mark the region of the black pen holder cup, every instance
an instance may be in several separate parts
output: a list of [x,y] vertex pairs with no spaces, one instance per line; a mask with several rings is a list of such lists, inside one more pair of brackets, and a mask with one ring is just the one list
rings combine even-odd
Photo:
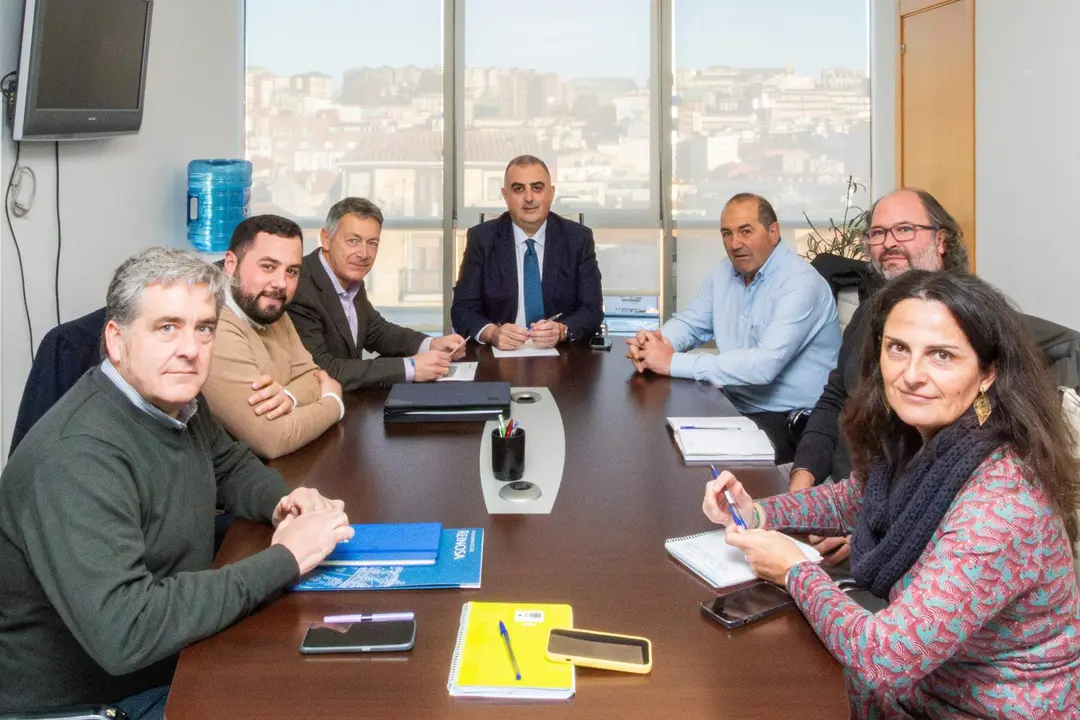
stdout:
[[491,430],[491,448],[492,470],[495,478],[501,481],[517,481],[523,477],[525,461],[525,431],[520,428],[514,428],[511,435],[507,437],[501,436],[499,428]]

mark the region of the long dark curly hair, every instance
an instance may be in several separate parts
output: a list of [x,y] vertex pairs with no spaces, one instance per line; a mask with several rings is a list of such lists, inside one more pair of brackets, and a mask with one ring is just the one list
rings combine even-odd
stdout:
[[1072,541],[1077,537],[1076,507],[1080,504],[1080,466],[1073,454],[1075,439],[1062,414],[1061,402],[1041,354],[1021,316],[996,288],[974,276],[959,271],[939,272],[909,270],[882,289],[871,302],[869,331],[862,349],[858,386],[842,415],[842,427],[850,446],[853,471],[859,482],[865,482],[872,464],[880,460],[897,469],[904,467],[921,446],[920,435],[888,409],[880,365],[883,331],[887,317],[896,305],[907,299],[933,300],[945,306],[973,348],[983,373],[994,367],[997,377],[987,394],[992,405],[995,423],[1027,466],[1031,474],[1042,482]]

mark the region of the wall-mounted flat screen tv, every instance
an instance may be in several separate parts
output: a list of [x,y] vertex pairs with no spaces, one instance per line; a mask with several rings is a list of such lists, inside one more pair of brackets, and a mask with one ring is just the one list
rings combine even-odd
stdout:
[[26,0],[18,77],[13,136],[15,140],[51,140],[93,138],[137,132],[141,125],[144,107],[145,83],[153,0]]

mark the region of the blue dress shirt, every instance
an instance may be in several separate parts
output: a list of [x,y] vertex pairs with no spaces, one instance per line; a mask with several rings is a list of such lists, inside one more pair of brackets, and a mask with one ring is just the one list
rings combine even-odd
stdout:
[[[811,265],[781,242],[748,286],[727,258],[717,265],[703,283],[693,303],[662,326],[662,334],[671,341],[676,351],[671,361],[671,376],[704,380],[722,388],[741,413],[813,408],[836,362],[841,340],[836,307],[829,285]],[[715,337],[718,354],[689,354],[685,352]]]

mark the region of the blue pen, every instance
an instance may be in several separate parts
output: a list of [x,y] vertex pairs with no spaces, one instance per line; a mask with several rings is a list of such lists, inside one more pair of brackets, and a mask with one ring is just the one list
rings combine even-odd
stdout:
[[512,648],[510,638],[508,632],[504,623],[500,619],[499,624],[499,631],[507,651],[512,668],[515,674],[515,679],[519,681],[521,680],[521,673]]
[[744,429],[739,427],[727,427],[705,426],[680,426],[679,429],[684,430],[690,429],[695,430],[699,429],[704,430],[735,430],[740,431]]
[[[748,529],[746,524],[739,512],[732,496],[729,490],[725,487],[724,494],[729,506],[730,512],[736,525],[744,530]],[[720,472],[714,465],[710,465],[714,480],[719,478]]]

